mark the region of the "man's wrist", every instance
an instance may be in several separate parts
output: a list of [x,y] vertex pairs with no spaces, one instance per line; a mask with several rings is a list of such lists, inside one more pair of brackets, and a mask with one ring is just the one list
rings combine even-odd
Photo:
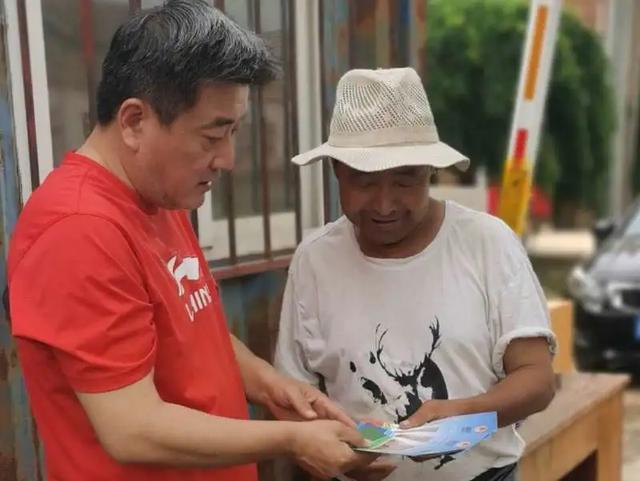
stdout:
[[473,397],[456,400],[459,404],[458,409],[461,415],[473,414],[486,411],[485,407],[483,407],[483,402],[482,395]]
[[247,396],[250,401],[262,404],[264,405],[268,400],[269,386],[273,385],[279,375],[275,369],[267,363],[259,359],[254,365],[252,372],[251,379],[245,388]]
[[296,457],[297,453],[297,431],[296,427],[298,423],[287,421],[273,421],[280,427],[277,439],[278,450],[281,455],[288,457]]

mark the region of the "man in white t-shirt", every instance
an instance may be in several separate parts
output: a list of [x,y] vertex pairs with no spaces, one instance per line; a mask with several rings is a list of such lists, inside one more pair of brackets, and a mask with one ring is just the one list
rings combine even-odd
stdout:
[[[469,159],[440,141],[422,83],[413,69],[350,70],[339,82],[328,143],[292,159],[301,166],[323,157],[333,158],[344,216],[304,239],[294,256],[284,298],[275,364],[286,374],[321,387],[356,419],[373,418],[414,426],[440,418],[477,412],[497,411],[500,430],[490,439],[466,453],[427,461],[402,459],[388,479],[395,481],[464,481],[513,480],[524,445],[514,424],[549,405],[554,393],[554,377],[551,364],[555,343],[542,290],[519,239],[501,220],[452,203],[429,198],[430,180],[436,169],[455,165],[466,169]],[[390,473],[377,462],[367,472],[351,473],[355,479],[381,479]]]

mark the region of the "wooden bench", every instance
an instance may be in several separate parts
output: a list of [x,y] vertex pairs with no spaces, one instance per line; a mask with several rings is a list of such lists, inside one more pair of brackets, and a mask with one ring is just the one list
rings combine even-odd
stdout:
[[527,443],[526,451],[520,465],[520,481],[621,481],[622,459],[623,398],[625,388],[630,381],[627,375],[608,374],[567,373],[558,375],[559,385],[555,399],[546,410],[527,419],[520,428],[520,432]]
[[565,373],[575,371],[573,350],[574,338],[574,328],[573,324],[574,316],[574,307],[571,301],[563,299],[553,299],[548,302],[552,329],[556,336],[558,344],[558,350],[553,363],[554,371],[558,373]]

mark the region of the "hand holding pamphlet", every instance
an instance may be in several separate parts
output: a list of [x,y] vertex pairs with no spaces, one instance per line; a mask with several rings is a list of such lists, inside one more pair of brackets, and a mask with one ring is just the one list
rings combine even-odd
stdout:
[[434,421],[415,428],[405,429],[400,428],[398,424],[362,422],[357,425],[359,431],[369,444],[366,448],[354,448],[359,451],[414,457],[435,457],[454,454],[465,451],[492,436],[497,430],[497,414],[492,412],[457,416]]

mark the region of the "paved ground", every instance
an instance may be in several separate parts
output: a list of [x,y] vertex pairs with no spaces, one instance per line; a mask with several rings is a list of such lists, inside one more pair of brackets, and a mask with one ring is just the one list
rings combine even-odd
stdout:
[[623,458],[624,462],[623,473],[623,481],[640,481],[640,385],[636,381],[636,385],[627,392],[625,398],[625,425],[624,442],[623,447],[624,451]]

